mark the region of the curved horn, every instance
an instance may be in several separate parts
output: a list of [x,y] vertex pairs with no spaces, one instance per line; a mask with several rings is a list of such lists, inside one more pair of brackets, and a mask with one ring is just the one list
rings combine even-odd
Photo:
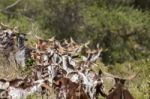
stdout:
[[74,71],[69,73],[65,76],[67,77],[71,76],[75,74],[78,74],[78,72]]
[[42,38],[36,35],[35,34],[35,38],[39,40],[43,39]]
[[69,44],[67,40],[65,38],[64,40],[64,44]]
[[90,48],[88,46],[90,43],[90,41],[87,42],[83,45],[87,48]]
[[132,80],[138,76],[138,75],[141,71],[140,69],[137,73],[126,78],[123,79]]
[[100,47],[99,43],[97,43],[96,48],[99,49],[100,49]]
[[117,78],[127,80],[131,80],[137,77],[137,76],[141,71],[142,70],[139,71],[135,74],[132,75],[128,77],[123,77],[125,78],[118,76],[105,72],[103,72],[104,76],[113,78]]
[[54,36],[49,39],[47,40],[50,42],[54,41],[55,40],[55,36]]
[[63,74],[66,75],[67,73],[68,72],[61,67],[60,69]]
[[44,84],[42,84],[41,87],[43,87],[50,91],[51,91],[51,89],[48,85]]
[[19,31],[18,26],[17,26],[13,28],[13,30],[15,33],[19,33]]
[[1,22],[0,25],[3,27],[1,28],[6,28],[13,29],[7,25],[5,25],[5,24]]
[[70,42],[75,44],[75,42],[71,36],[70,38]]

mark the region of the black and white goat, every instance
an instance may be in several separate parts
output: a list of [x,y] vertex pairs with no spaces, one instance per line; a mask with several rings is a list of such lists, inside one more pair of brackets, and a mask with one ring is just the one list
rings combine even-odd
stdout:
[[24,43],[26,43],[24,42],[28,39],[26,39],[26,35],[22,33],[18,33],[20,34],[16,34],[16,38],[17,42],[16,41],[17,45],[15,56],[16,64],[23,69],[26,68],[26,64],[27,60],[31,57],[31,49],[27,48]]

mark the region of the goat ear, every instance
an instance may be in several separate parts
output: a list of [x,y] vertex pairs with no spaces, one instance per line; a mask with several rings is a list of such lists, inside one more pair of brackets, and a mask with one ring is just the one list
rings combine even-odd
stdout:
[[6,90],[10,85],[10,83],[9,82],[5,82],[7,83],[3,84],[3,86]]
[[115,79],[115,83],[118,83],[119,79],[120,78],[113,78]]
[[102,70],[100,69],[98,73],[100,77],[102,74]]
[[126,80],[124,79],[122,79],[120,80],[121,84],[123,84],[124,85]]
[[65,74],[66,76],[67,72],[67,71],[63,69],[61,69],[63,74]]

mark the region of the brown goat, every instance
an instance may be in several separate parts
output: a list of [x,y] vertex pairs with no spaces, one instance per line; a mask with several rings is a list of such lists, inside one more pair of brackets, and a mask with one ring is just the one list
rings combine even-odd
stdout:
[[39,39],[36,45],[36,49],[40,50],[41,51],[45,51],[47,46],[46,44],[48,43],[44,41],[45,40]]
[[[60,81],[58,82],[61,83],[61,86],[64,86],[66,91],[67,91],[66,98],[67,99],[88,99],[88,97],[81,86],[78,84],[71,81],[70,80],[69,78],[65,78],[64,77],[60,78],[60,79],[56,81],[56,82]],[[56,84],[57,86],[57,83]]]
[[114,88],[111,89],[110,91],[111,91],[109,95],[108,95],[106,99],[135,99],[133,97],[128,90],[124,87],[125,79],[115,78],[114,77],[115,81],[115,85]]

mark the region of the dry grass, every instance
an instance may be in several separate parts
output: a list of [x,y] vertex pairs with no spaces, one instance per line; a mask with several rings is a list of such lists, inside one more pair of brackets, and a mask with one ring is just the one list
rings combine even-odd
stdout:
[[31,95],[26,98],[29,99],[56,99],[56,95],[52,92],[51,92],[46,95],[45,93],[44,95],[38,94]]
[[5,58],[7,57],[4,57],[1,53],[0,55],[0,79],[7,79],[8,80],[16,78],[18,75],[19,77],[19,72],[16,67],[15,63],[12,61],[11,60],[9,64],[9,61]]

